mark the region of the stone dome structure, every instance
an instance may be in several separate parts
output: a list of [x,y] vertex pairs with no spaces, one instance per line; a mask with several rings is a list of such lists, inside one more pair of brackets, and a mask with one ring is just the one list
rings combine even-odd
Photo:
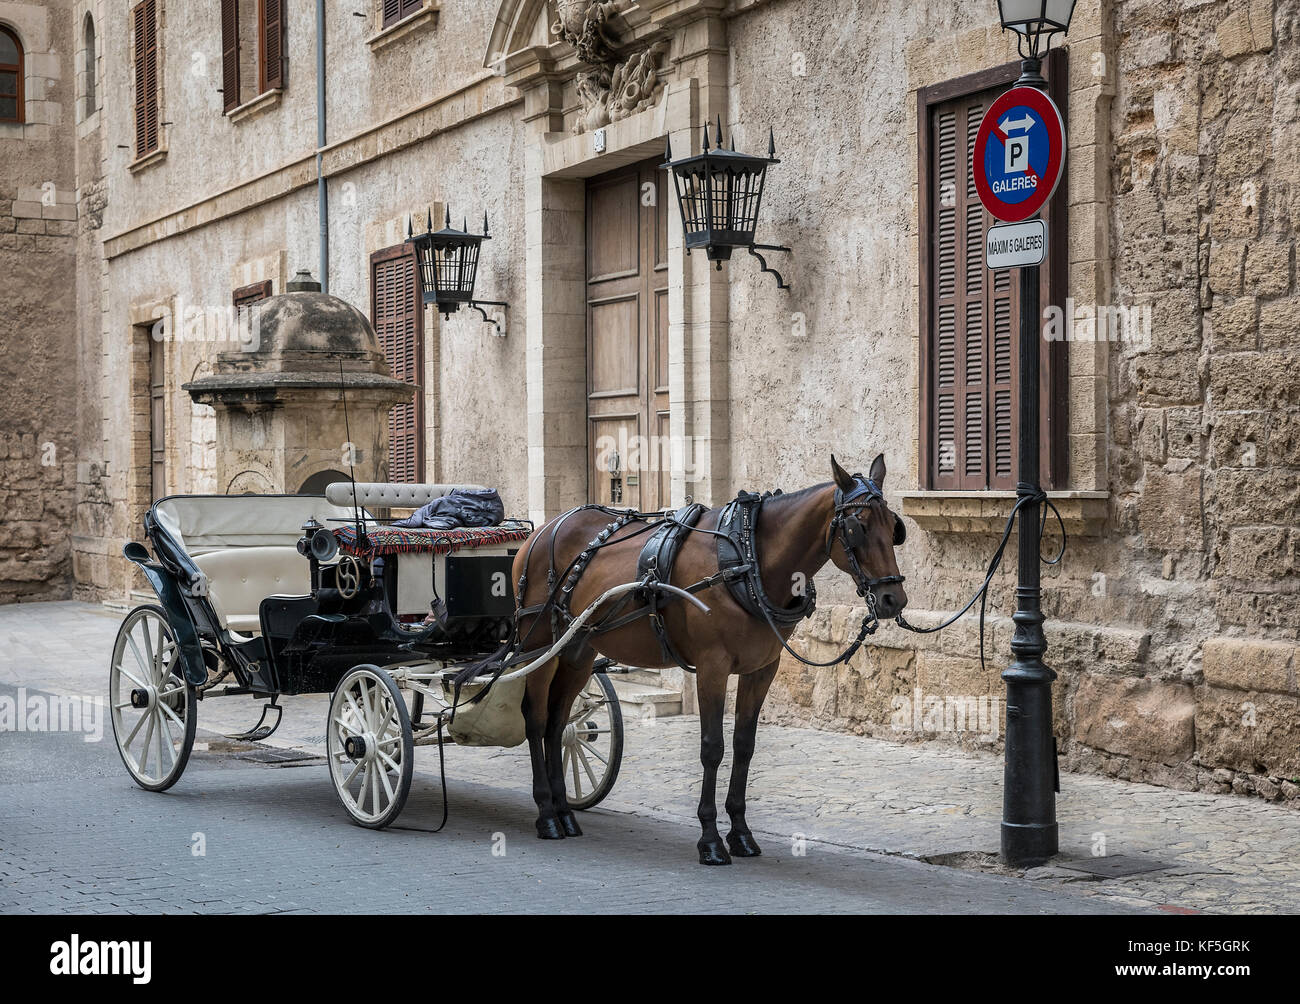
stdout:
[[[236,347],[218,353],[211,374],[182,385],[196,403],[213,406],[217,414],[217,462],[219,487],[228,493],[247,490],[295,492],[322,480],[318,475],[341,472],[351,460],[359,479],[386,481],[390,413],[394,407],[410,403],[417,387],[392,377],[371,323],[360,310],[343,300],[323,293],[310,276],[300,272],[282,293],[241,310]],[[347,413],[341,408],[346,394]]]

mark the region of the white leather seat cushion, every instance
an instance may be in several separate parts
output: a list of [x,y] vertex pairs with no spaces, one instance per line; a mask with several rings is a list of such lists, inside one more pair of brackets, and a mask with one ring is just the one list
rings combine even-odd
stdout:
[[[355,488],[356,504],[364,508],[418,508],[455,490],[487,491],[484,486],[474,485],[396,483],[356,483]],[[351,482],[337,482],[326,486],[325,499],[336,506],[345,508],[352,506],[354,486]]]
[[293,547],[279,546],[253,546],[213,551],[193,557],[194,561],[207,577],[211,603],[226,629],[245,634],[261,634],[259,611],[261,600],[270,595],[306,595],[310,593],[310,568],[308,560]]

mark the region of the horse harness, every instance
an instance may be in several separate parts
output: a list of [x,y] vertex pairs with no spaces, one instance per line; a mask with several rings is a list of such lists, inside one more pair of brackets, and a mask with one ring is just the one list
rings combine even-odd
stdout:
[[[570,644],[579,653],[593,634],[611,631],[647,616],[665,657],[690,673],[696,670],[681,655],[668,634],[661,610],[678,592],[697,593],[722,583],[745,612],[769,625],[785,649],[801,661],[807,662],[789,647],[780,628],[789,629],[812,614],[816,605],[816,590],[811,580],[789,605],[774,604],[762,584],[757,533],[762,504],[781,492],[758,494],[743,491],[722,509],[717,531],[696,526],[708,507],[694,502],[618,537],[619,531],[651,514],[590,505],[572,509],[557,520],[551,534],[547,600],[525,609],[521,601],[526,592],[528,560],[524,564],[516,592],[518,606],[516,618],[549,612],[553,637],[559,637],[574,619],[571,607],[572,594],[597,550],[648,532],[637,561],[637,578],[642,588],[616,602],[604,616],[589,626]],[[858,637],[837,660],[809,665],[832,665],[849,658],[878,625],[872,588],[902,582],[903,575],[868,578],[853,550],[866,542],[866,531],[857,515],[863,507],[884,501],[878,485],[861,475],[854,475],[855,487],[847,493],[837,486],[826,548],[828,558],[837,539],[843,548],[859,595],[867,601],[867,613]],[[669,586],[677,557],[690,533],[704,533],[717,537],[718,572],[687,587]],[[595,508],[614,517],[560,573],[555,562],[556,539],[563,523],[574,514]],[[895,544],[903,543],[903,523],[895,522]],[[627,608],[634,600],[642,605],[628,612]]]

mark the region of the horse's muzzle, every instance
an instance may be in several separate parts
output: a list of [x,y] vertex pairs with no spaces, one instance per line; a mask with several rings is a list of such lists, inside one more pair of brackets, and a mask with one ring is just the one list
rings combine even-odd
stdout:
[[891,584],[886,586],[881,586],[874,590],[877,615],[883,620],[888,620],[897,616],[906,606],[908,602],[906,592],[901,584]]

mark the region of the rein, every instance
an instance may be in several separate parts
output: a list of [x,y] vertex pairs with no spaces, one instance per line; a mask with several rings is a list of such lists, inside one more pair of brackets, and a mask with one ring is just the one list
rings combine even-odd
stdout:
[[[1020,481],[1017,485],[1018,499],[1010,513],[999,544],[992,557],[982,584],[961,610],[938,625],[928,628],[918,628],[907,622],[901,612],[894,620],[899,626],[916,634],[928,634],[937,632],[950,626],[970,610],[976,601],[980,600],[979,634],[980,638],[980,661],[983,669],[985,661],[985,623],[988,590],[999,567],[1016,521],[1025,506],[1036,503],[1043,506],[1038,534],[1039,558],[1044,564],[1055,565],[1060,563],[1066,551],[1067,537],[1062,517],[1057,508],[1040,488]],[[1042,556],[1042,541],[1045,535],[1047,516],[1049,511],[1056,517],[1062,538],[1059,550],[1053,559]]]

